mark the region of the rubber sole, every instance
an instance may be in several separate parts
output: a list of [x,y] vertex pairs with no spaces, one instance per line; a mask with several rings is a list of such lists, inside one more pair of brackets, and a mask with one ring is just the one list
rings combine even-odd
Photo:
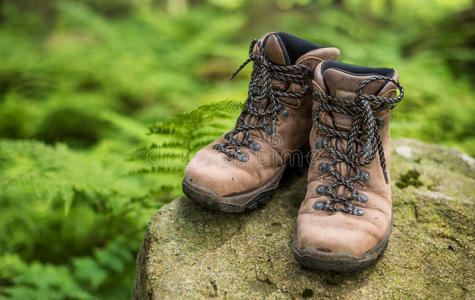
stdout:
[[198,204],[204,207],[214,210],[229,213],[237,213],[252,209],[263,203],[270,198],[274,192],[278,187],[283,174],[286,168],[284,166],[280,171],[265,184],[251,191],[231,196],[220,196],[210,189],[207,188],[194,183],[188,178],[184,178],[182,182],[182,188],[185,195]]
[[366,253],[360,256],[356,256],[345,253],[332,253],[315,250],[316,249],[304,248],[300,249],[297,244],[296,233],[294,233],[292,248],[296,261],[300,264],[306,267],[319,270],[332,271],[343,273],[357,271],[376,263],[383,255],[388,244],[392,226],[392,221],[388,231],[380,242]]

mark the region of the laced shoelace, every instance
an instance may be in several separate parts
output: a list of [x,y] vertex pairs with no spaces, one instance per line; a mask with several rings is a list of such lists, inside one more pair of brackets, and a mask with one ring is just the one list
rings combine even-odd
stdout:
[[[260,150],[260,145],[252,139],[249,130],[262,130],[273,137],[275,136],[275,130],[278,113],[284,117],[288,117],[289,113],[279,101],[277,97],[296,98],[302,98],[308,92],[309,88],[305,83],[305,79],[312,72],[308,66],[299,64],[285,66],[275,65],[265,56],[263,45],[256,39],[251,42],[249,50],[249,57],[231,76],[232,80],[250,61],[254,62],[253,70],[251,74],[251,80],[249,84],[248,96],[245,102],[245,107],[238,119],[235,128],[224,136],[225,142],[219,144],[215,144],[213,148],[227,155],[229,159],[235,158],[242,162],[248,162],[248,155],[239,149],[244,146],[256,151]],[[291,92],[284,92],[273,88],[272,83],[272,79],[288,83],[295,83],[303,87],[299,93]],[[257,125],[248,124],[253,117],[257,117]],[[261,103],[267,99],[268,103],[264,109],[260,109]],[[256,43],[260,53],[253,52]],[[239,133],[243,134],[242,138],[235,138]]]
[[[357,96],[354,101],[339,98],[317,91],[313,95],[314,99],[319,105],[312,113],[318,132],[324,136],[323,140],[317,142],[316,147],[320,149],[324,148],[331,153],[333,160],[329,163],[322,163],[317,167],[321,172],[326,172],[336,179],[335,183],[327,186],[321,185],[317,187],[317,194],[330,196],[330,200],[314,203],[314,209],[335,212],[339,211],[360,216],[365,212],[349,203],[354,200],[363,203],[368,202],[368,197],[362,193],[359,193],[352,183],[359,181],[368,181],[371,175],[357,168],[369,165],[379,152],[380,164],[386,183],[389,183],[386,167],[386,163],[379,130],[384,126],[384,119],[380,117],[374,117],[376,113],[389,109],[393,109],[402,99],[404,95],[403,87],[396,81],[391,78],[377,75],[362,81],[357,90]],[[395,98],[388,98],[362,93],[364,87],[371,82],[380,80],[396,84],[400,95]],[[350,130],[340,130],[327,126],[320,121],[319,116],[320,111],[331,113],[338,113],[354,117]],[[344,163],[352,169],[354,175],[346,178],[337,172],[334,167],[339,163]],[[340,151],[330,145],[331,138],[348,141],[346,153]],[[339,195],[335,192],[341,186],[345,186],[347,190],[343,195]]]

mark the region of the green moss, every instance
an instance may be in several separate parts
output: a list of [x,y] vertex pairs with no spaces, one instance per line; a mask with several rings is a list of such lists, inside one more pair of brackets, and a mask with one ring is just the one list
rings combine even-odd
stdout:
[[329,275],[329,276],[325,278],[325,282],[330,285],[339,285],[341,282],[338,277],[337,275],[333,274]]
[[302,297],[304,298],[308,298],[313,297],[313,290],[306,288],[308,289],[305,289],[302,293]]
[[408,172],[400,176],[400,180],[396,183],[396,186],[402,189],[403,189],[409,186],[413,186],[417,188],[423,186],[423,183],[419,180],[420,174],[417,170],[409,170]]

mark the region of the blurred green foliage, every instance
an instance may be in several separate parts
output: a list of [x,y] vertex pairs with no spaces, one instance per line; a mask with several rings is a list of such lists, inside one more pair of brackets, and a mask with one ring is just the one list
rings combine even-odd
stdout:
[[397,68],[407,96],[395,111],[391,129],[394,136],[405,136],[457,147],[475,156],[475,104],[473,91],[475,59],[475,13],[473,1],[465,0],[343,0],[274,0],[254,1],[246,0],[2,0],[0,11],[0,299],[126,299],[133,282],[136,255],[144,229],[150,217],[157,208],[180,194],[180,181],[186,161],[200,148],[231,126],[246,95],[248,69],[232,83],[226,79],[247,55],[249,41],[269,31],[286,31],[320,44],[340,47],[343,61],[362,65]]

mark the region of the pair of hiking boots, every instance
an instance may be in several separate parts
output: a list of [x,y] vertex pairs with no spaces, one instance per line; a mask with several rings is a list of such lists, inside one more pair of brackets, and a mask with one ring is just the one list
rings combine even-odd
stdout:
[[[254,62],[247,100],[234,128],[198,152],[187,166],[182,184],[184,193],[194,201],[209,208],[225,212],[240,212],[252,208],[269,197],[277,188],[292,155],[296,153],[311,159],[308,174],[307,192],[298,214],[292,248],[297,261],[303,265],[311,268],[344,272],[357,270],[375,262],[382,254],[387,245],[392,225],[391,191],[389,181],[390,138],[389,123],[392,109],[403,98],[403,90],[398,81],[396,70],[384,68],[369,68],[337,62],[340,52],[337,48],[319,46],[286,33],[270,33],[251,43],[249,57],[233,75],[237,73],[250,61]],[[309,144],[311,152],[307,156]]]

